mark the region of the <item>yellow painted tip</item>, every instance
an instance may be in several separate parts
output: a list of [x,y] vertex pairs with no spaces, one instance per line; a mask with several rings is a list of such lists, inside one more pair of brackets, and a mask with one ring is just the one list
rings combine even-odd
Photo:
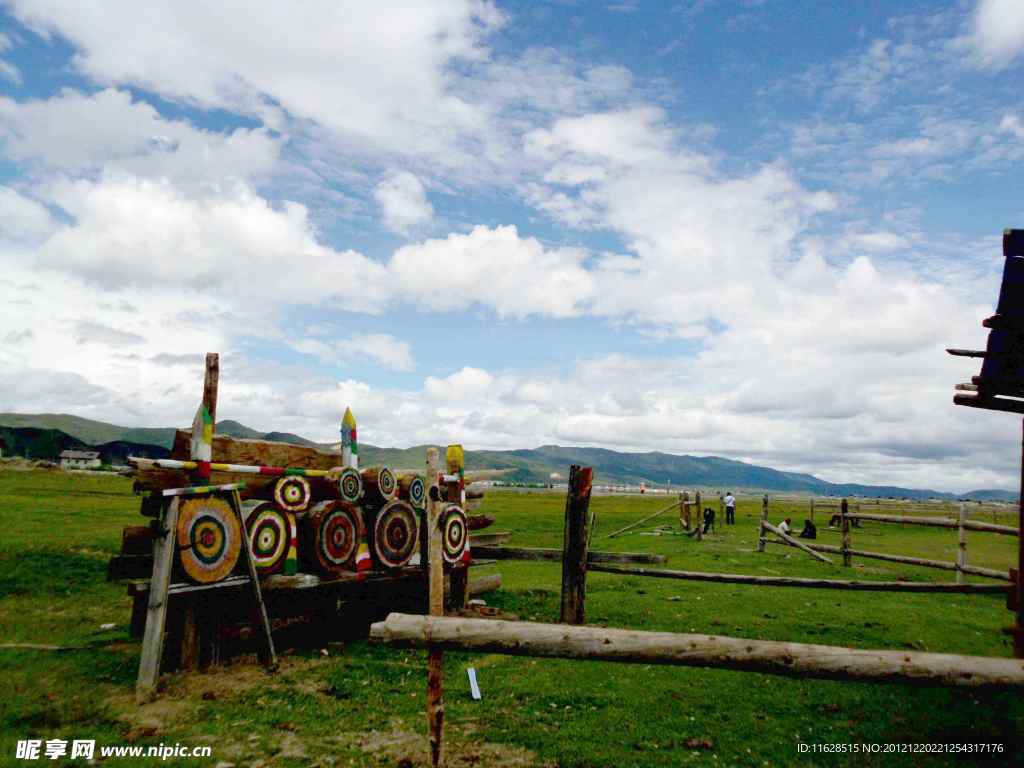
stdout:
[[459,444],[454,444],[447,447],[445,456],[447,468],[449,472],[456,472],[464,469],[464,452],[463,447]]
[[356,421],[352,413],[351,409],[347,406],[342,422],[343,426],[351,428],[356,427]]

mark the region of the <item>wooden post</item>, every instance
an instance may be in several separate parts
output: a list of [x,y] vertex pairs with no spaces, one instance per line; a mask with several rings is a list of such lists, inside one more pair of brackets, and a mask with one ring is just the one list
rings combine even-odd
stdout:
[[[427,448],[426,478],[428,482],[425,520],[427,527],[429,612],[431,616],[444,616],[444,584],[442,544],[440,526],[441,504],[438,471],[438,451],[434,448]],[[443,655],[440,650],[429,649],[428,656],[427,715],[431,766],[437,768],[443,764],[443,739],[444,717],[443,688]]]
[[204,389],[203,392],[203,404],[206,406],[214,425],[214,430],[216,426],[216,416],[218,395],[219,375],[219,357],[218,353],[207,353],[205,360]]
[[680,524],[683,529],[687,531],[690,529],[689,518],[689,506],[688,493],[684,491],[679,494],[679,502]]
[[724,497],[719,491],[718,496],[718,519],[720,523],[724,525],[726,523],[725,516]]
[[966,505],[962,502],[959,509],[958,544],[957,560],[956,583],[962,584],[966,581],[963,569],[967,564],[967,544],[965,523],[967,518]]
[[1018,529],[1020,533],[1018,540],[1018,563],[1016,571],[1016,580],[1013,586],[1016,593],[1016,623],[1013,629],[1014,645],[1014,650],[1016,658],[1024,658],[1024,439],[1022,439],[1021,483],[1018,506]]
[[841,502],[841,506],[840,510],[841,514],[842,546],[843,566],[850,567],[852,563],[852,558],[850,552],[850,527],[848,515],[848,501],[844,498]]
[[572,465],[570,471],[565,511],[562,565],[561,622],[569,624],[585,624],[586,577],[589,533],[589,507],[593,472],[592,468]]
[[176,547],[176,535],[179,507],[179,499],[175,496],[170,499],[160,520],[160,531],[153,537],[153,567],[150,583],[148,607],[136,688],[137,697],[141,702],[149,699],[155,691],[157,679],[159,675],[163,652],[169,583]]
[[695,491],[696,520],[697,526],[696,537],[698,541],[703,541],[704,532],[703,534],[704,527],[703,520],[702,499],[700,491]]
[[813,524],[815,521],[815,516],[814,499],[815,498],[811,497],[810,502],[810,519]]
[[768,495],[764,494],[762,502],[762,508],[759,526],[759,531],[758,552],[764,552],[766,547],[765,526],[768,521]]

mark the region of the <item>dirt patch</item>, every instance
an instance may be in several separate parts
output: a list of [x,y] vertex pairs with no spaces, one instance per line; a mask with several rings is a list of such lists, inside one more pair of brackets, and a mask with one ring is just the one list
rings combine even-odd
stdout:
[[[469,768],[528,768],[538,766],[553,768],[554,763],[542,763],[534,752],[518,747],[484,742],[447,741],[445,751],[445,764],[452,767]],[[398,730],[388,732],[374,731],[362,734],[352,734],[349,743],[374,756],[383,764],[413,768],[430,765],[426,735],[419,733]]]

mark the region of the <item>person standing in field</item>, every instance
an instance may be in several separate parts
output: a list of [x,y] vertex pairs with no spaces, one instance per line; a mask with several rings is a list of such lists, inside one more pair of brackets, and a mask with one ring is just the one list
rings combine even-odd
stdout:
[[736,500],[730,490],[724,499],[726,518],[726,524],[730,525],[735,523],[735,510]]

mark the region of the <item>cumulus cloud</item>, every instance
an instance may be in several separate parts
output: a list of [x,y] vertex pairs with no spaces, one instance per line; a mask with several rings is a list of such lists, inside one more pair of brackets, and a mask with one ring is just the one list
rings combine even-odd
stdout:
[[413,371],[415,365],[411,347],[408,342],[398,339],[390,334],[376,333],[363,333],[355,334],[345,333],[342,338],[333,339],[319,338],[305,338],[292,341],[291,345],[295,350],[315,357],[324,362],[332,365],[363,361],[371,361],[386,369],[402,372]]
[[991,69],[1001,69],[1010,65],[1024,50],[1024,6],[1017,0],[979,0],[970,23],[970,31],[966,38],[966,42],[973,51],[980,66]]
[[570,248],[547,248],[535,238],[521,238],[515,226],[496,227],[476,226],[468,234],[452,234],[443,239],[433,239],[398,249],[388,263],[388,269],[402,293],[430,309],[448,311],[457,310],[476,304],[492,309],[499,315],[520,318],[534,314],[558,318],[575,316],[593,295],[594,277],[583,265],[587,254],[582,250]]
[[380,182],[374,190],[374,198],[380,207],[384,223],[390,229],[403,235],[430,221],[433,215],[433,208],[427,199],[425,189],[421,181],[413,174],[406,171],[391,174]]

